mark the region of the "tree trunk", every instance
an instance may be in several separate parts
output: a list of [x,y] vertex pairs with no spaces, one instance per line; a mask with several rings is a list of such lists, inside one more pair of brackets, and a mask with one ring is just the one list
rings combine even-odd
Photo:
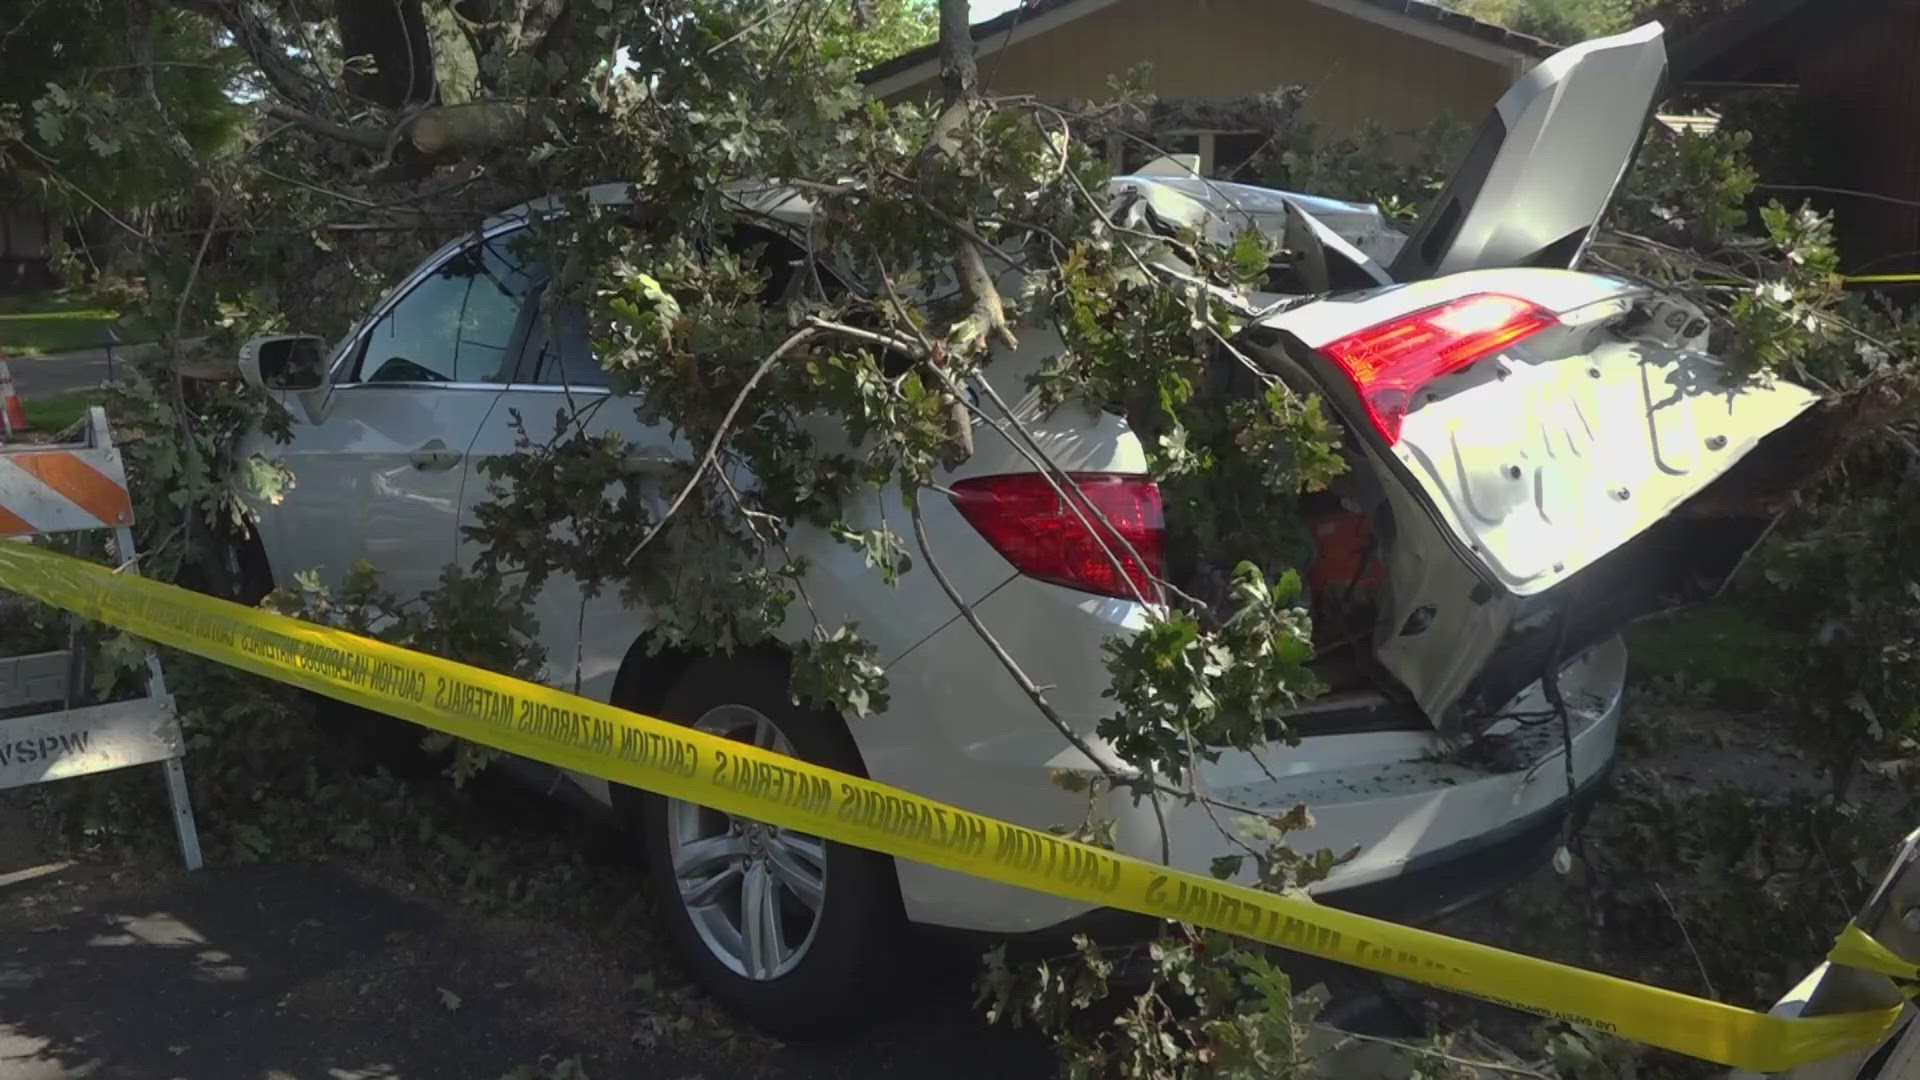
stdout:
[[397,112],[432,102],[436,89],[430,29],[420,0],[336,0],[336,10],[342,53],[349,63],[344,83],[348,92],[369,103]]
[[965,97],[971,97],[978,93],[976,51],[970,28],[970,0],[939,0],[939,46],[942,84],[949,104]]

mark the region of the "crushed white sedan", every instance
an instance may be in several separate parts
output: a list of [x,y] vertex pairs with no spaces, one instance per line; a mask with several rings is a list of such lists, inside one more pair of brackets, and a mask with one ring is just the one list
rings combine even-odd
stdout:
[[[1194,178],[1167,167],[1113,181],[1113,212],[1143,228],[1200,228],[1225,238],[1252,223],[1302,252],[1258,300],[1271,306],[1233,345],[1272,374],[1327,399],[1343,425],[1348,474],[1300,507],[1318,539],[1307,595],[1328,646],[1315,663],[1332,691],[1283,721],[1300,740],[1203,764],[1197,783],[1226,802],[1278,810],[1305,802],[1317,823],[1297,845],[1360,851],[1315,890],[1323,902],[1407,918],[1444,911],[1538,864],[1613,761],[1626,659],[1617,631],[1630,620],[1717,588],[1766,529],[1769,518],[1725,496],[1791,465],[1815,395],[1788,383],[1726,385],[1699,313],[1621,280],[1574,270],[1636,152],[1667,64],[1656,25],[1571,48],[1534,69],[1501,101],[1435,206],[1409,237],[1392,231],[1374,207]],[[444,565],[477,556],[463,529],[487,491],[483,463],[516,450],[513,414],[551,415],[560,398],[611,394],[576,313],[542,318],[544,271],[515,258],[509,242],[541,208],[526,206],[447,246],[398,284],[326,358],[310,337],[250,342],[242,370],[285,402],[294,419],[290,444],[258,434],[241,450],[284,459],[298,483],[261,516],[256,557],[276,581],[313,568],[335,581],[363,557],[401,594],[432,588]],[[1049,781],[1053,771],[1089,765],[1034,708],[927,573],[885,586],[850,548],[802,528],[791,543],[813,563],[806,589],[824,619],[856,621],[880,649],[891,688],[888,714],[857,719],[795,707],[776,648],[721,657],[646,651],[651,614],[604,595],[581,608],[577,583],[553,581],[538,612],[555,682],[605,700],[1036,827],[1082,819],[1085,803]],[[861,1014],[869,969],[887,962],[907,921],[1005,936],[1055,933],[1107,917],[1081,904],[889,858],[582,777],[551,777],[630,820],[657,881],[668,930],[697,977],[744,1015],[783,1033],[817,1033]],[[1207,569],[1167,552],[1163,508],[1135,427],[1120,414],[1044,413],[1024,382],[1060,340],[1038,328],[988,370],[1041,444],[1135,553],[1117,563],[1016,447],[982,431],[971,459],[939,478],[952,497],[925,500],[927,527],[955,586],[1028,671],[1043,672],[1058,711],[1101,753],[1094,726],[1110,709],[1101,643],[1141,626],[1157,579],[1190,584]],[[780,253],[770,291],[802,261],[807,202],[793,192],[742,185],[738,195],[763,224],[746,239]],[[588,430],[619,433],[639,467],[692,455],[671,433],[614,406],[592,411]],[[1173,861],[1204,872],[1226,843],[1203,807],[1167,807]],[[1107,803],[1122,850],[1157,859],[1162,835],[1151,808],[1117,793]],[[852,512],[905,520],[898,493],[875,490]],[[645,197],[623,183],[594,193],[608,203]]]

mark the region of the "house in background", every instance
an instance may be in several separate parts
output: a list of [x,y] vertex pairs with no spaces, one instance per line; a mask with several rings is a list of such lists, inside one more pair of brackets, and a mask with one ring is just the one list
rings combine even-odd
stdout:
[[[1242,101],[1295,85],[1310,92],[1300,116],[1333,131],[1353,130],[1370,120],[1392,131],[1416,131],[1445,116],[1477,123],[1519,76],[1556,50],[1552,44],[1418,0],[1029,0],[1023,6],[973,26],[981,84],[989,94],[1029,94],[1050,102],[1095,101],[1109,97],[1108,81],[1143,62],[1152,64],[1151,90],[1164,101],[1196,105],[1187,112],[1204,117],[1208,104]],[[1231,177],[1267,139],[1250,131],[1193,124],[1154,132],[1154,139],[1165,152],[1198,155],[1204,176]],[[890,100],[939,93],[938,46],[927,46],[878,65],[863,76],[872,94]],[[1150,154],[1117,141],[1108,150],[1116,168],[1134,168]]]
[[0,206],[0,295],[55,287],[59,281],[50,268],[51,240],[63,234],[62,218],[33,205]]
[[1792,206],[1804,199],[1833,212],[1845,270],[1859,275],[1920,272],[1920,0],[1753,0],[1677,46],[1673,64],[1676,86],[1693,94],[1732,107],[1756,95],[1785,92],[1792,100],[1794,160],[1784,166],[1799,175],[1766,179],[1826,190],[1762,190]]

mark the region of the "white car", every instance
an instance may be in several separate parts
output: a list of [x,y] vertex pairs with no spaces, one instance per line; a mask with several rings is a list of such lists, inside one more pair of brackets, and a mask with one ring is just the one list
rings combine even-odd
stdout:
[[[1627,168],[1667,66],[1661,30],[1656,26],[1569,49],[1531,72],[1503,100],[1434,210],[1403,244],[1371,207],[1159,174],[1115,180],[1114,213],[1230,233],[1249,219],[1302,252],[1273,290],[1325,296],[1276,308],[1236,343],[1261,365],[1327,398],[1344,422],[1351,470],[1334,493],[1303,508],[1320,536],[1311,575],[1316,613],[1364,611],[1360,644],[1320,659],[1333,692],[1284,719],[1301,740],[1203,765],[1196,783],[1224,801],[1279,810],[1304,801],[1317,823],[1295,846],[1361,850],[1316,890],[1323,902],[1404,917],[1436,914],[1537,865],[1613,760],[1626,658],[1617,630],[1630,620],[1721,583],[1768,525],[1762,515],[1711,516],[1729,491],[1788,465],[1814,395],[1786,383],[1728,389],[1705,353],[1706,320],[1623,281],[1572,271]],[[365,557],[400,594],[432,588],[444,565],[476,558],[462,530],[488,491],[481,464],[515,450],[514,411],[542,424],[564,400],[609,393],[582,334],[543,340],[538,269],[516,264],[504,244],[538,210],[528,207],[448,245],[392,290],[324,362],[289,362],[316,339],[257,339],[242,358],[248,379],[279,393],[295,419],[288,445],[258,434],[242,450],[284,459],[297,485],[261,516],[256,554],[279,582],[310,568],[333,580]],[[794,707],[777,646],[717,657],[644,648],[652,615],[605,596],[581,609],[576,583],[553,582],[538,611],[553,682],[607,702],[745,740],[1038,828],[1083,819],[1087,807],[1049,774],[1089,764],[1044,720],[925,571],[887,587],[851,548],[800,529],[792,546],[813,563],[806,588],[826,624],[855,620],[881,650],[892,707],[858,720]],[[818,1033],[859,1013],[909,922],[1010,937],[1054,934],[1111,916],[1081,904],[802,836],[574,775],[564,780],[636,825],[676,944],[703,983],[746,1016],[784,1033]],[[924,501],[933,547],[960,592],[1084,737],[1109,710],[1101,642],[1140,626],[1147,610],[1020,452],[984,428],[971,458],[940,479],[955,495]],[[1164,563],[1162,506],[1139,440],[1121,415],[1040,414],[1023,381],[1059,339],[1032,327],[990,370],[1042,443],[1149,563]],[[1201,872],[1230,846],[1201,806],[1166,806],[1172,861]],[[637,470],[691,451],[623,406],[593,410],[588,426],[630,440]],[[1107,801],[1122,850],[1157,860],[1162,842],[1151,807],[1117,794]],[[800,198],[751,192],[773,242],[806,215]],[[896,492],[873,490],[853,513],[906,521]],[[597,197],[644,199],[620,184]],[[1152,566],[1177,581],[1193,567]],[[789,641],[812,624],[796,611]]]

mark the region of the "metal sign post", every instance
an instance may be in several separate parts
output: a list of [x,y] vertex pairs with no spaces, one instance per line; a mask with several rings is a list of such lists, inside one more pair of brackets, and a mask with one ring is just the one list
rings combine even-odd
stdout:
[[[71,649],[0,659],[0,790],[152,763],[161,763],[183,860],[189,870],[200,868],[202,859],[183,768],[184,742],[157,657],[150,650],[146,657],[146,697],[74,707],[81,685],[78,655]],[[84,444],[0,446],[0,542],[41,535],[102,530],[112,532],[112,554],[127,574],[136,572],[131,503],[121,459],[113,444],[103,408],[90,409]],[[21,715],[29,708],[50,706],[49,710]]]

